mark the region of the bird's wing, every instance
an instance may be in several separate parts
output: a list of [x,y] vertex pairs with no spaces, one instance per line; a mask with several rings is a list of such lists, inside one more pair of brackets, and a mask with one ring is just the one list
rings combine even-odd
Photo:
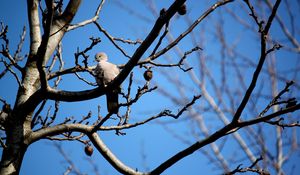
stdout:
[[110,82],[118,75],[120,71],[117,66],[111,63],[107,62],[102,62],[100,63],[101,67],[101,68],[103,72],[103,78],[104,84],[106,84]]
[[97,83],[99,86],[102,85],[103,85],[104,73],[104,69],[103,71],[102,67],[100,63],[98,63],[95,68],[93,72],[94,75]]

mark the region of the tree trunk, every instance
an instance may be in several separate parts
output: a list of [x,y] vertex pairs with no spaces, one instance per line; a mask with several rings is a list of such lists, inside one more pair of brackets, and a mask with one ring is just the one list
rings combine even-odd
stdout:
[[[40,78],[44,75],[38,70],[47,62],[67,30],[67,27],[70,23],[78,10],[81,0],[70,0],[62,15],[53,20],[48,20],[48,28],[43,29],[49,33],[45,33],[43,39],[41,36],[40,21],[38,12],[39,0],[27,0],[28,10],[28,15],[30,30],[30,50],[26,65],[22,77],[22,84],[19,88],[14,108],[5,118],[4,125],[6,133],[6,142],[4,147],[0,165],[0,175],[6,175],[19,174],[20,169],[24,155],[30,143],[30,136],[32,132],[31,126],[32,116],[34,110],[41,100],[41,98],[37,100],[32,105],[32,101],[28,102],[30,98],[35,94],[37,90],[41,88],[41,80],[48,81]],[[48,7],[52,8],[51,3]],[[47,17],[53,18],[52,15]],[[38,64],[39,60],[42,64]],[[46,91],[46,87],[43,87]]]
[[[3,175],[8,175],[19,174],[20,169],[24,155],[27,149],[28,145],[25,140],[27,134],[28,135],[32,131],[28,130],[28,121],[23,122],[19,120],[10,120],[16,122],[11,122],[6,125],[6,137],[7,135],[6,142],[6,148],[3,149],[3,152],[1,160],[0,169],[0,174]],[[9,118],[18,118],[20,117],[9,116]]]

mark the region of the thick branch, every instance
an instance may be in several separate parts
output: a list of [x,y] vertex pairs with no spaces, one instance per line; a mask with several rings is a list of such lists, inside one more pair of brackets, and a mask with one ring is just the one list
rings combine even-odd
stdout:
[[158,36],[160,31],[162,28],[171,18],[176,13],[178,8],[186,1],[184,0],[176,0],[170,7],[163,16],[161,16],[158,18],[151,31],[146,38],[142,43],[137,49],[131,59],[129,60],[120,73],[115,79],[114,81],[104,88],[98,88],[90,90],[80,91],[76,92],[66,91],[59,91],[52,89],[47,93],[47,98],[54,100],[63,101],[79,101],[86,100],[98,97],[103,94],[109,89],[113,89],[113,87],[119,87],[120,85],[126,78],[132,70],[135,67],[142,56]]
[[263,117],[256,118],[252,120],[242,122],[238,124],[238,126],[239,128],[247,126],[256,124],[258,123],[267,121],[274,118],[290,112],[292,112],[300,109],[300,104],[299,104],[292,106],[278,111],[276,112]]
[[213,5],[198,18],[194,23],[190,25],[188,29],[178,36],[174,41],[164,48],[153,55],[152,55],[144,60],[140,62],[139,63],[139,64],[143,64],[146,62],[148,62],[157,58],[162,55],[168,51],[176,45],[186,36],[191,32],[192,32],[195,27],[201,22],[210,14],[216,9],[219,7],[224,5],[233,1],[234,0],[224,0],[218,2]]
[[68,74],[72,74],[78,72],[92,72],[92,69],[95,67],[91,67],[85,68],[84,67],[79,65],[80,66],[77,66],[70,68],[59,71],[49,74],[48,75],[48,80],[50,80],[59,76]]
[[64,91],[53,89],[49,90],[47,93],[46,98],[48,99],[60,101],[66,101],[70,102],[87,100],[99,97],[99,96],[103,95],[109,90],[107,87],[103,88],[98,87],[90,90],[78,91]]
[[81,2],[81,0],[70,0],[70,1],[67,6],[65,10],[62,15],[62,20],[63,18],[64,23],[70,23],[75,15],[78,9]]
[[[160,174],[168,168],[183,158],[191,154],[195,151],[203,147],[204,146],[213,142],[220,138],[238,130],[240,128],[266,121],[284,114],[295,111],[300,109],[300,104],[298,104],[293,106],[279,111],[261,118],[255,118],[255,119],[239,123],[231,123],[225,126],[211,135],[201,141],[199,141],[187,148],[178,153],[160,165],[149,173],[144,174]],[[75,131],[81,132],[87,134],[93,143],[104,157],[120,172],[124,174],[143,174],[133,170],[125,165],[109,150],[96,133],[92,132],[94,127],[81,124],[66,124],[62,125],[59,125],[42,129],[31,134],[28,141],[31,143],[36,141],[47,136],[50,136],[62,133],[62,132]],[[191,101],[193,102],[195,98]]]
[[30,40],[31,38],[30,45],[30,53],[32,54],[36,54],[39,46],[41,42],[41,36],[40,21],[38,11],[38,7],[39,1],[37,0],[29,0],[27,1],[28,11],[28,16],[30,31]]
[[75,131],[87,134],[88,133],[92,130],[92,126],[90,126],[82,124],[76,123],[78,124],[66,124],[58,125],[51,127],[44,128],[40,130],[33,132],[30,136],[27,141],[28,143],[32,143],[44,138],[51,136],[57,135],[66,132],[71,131]]
[[169,159],[160,165],[149,174],[160,174],[168,168],[183,158],[191,154],[202,147],[211,143],[219,139],[220,138],[237,131],[240,128],[256,124],[261,122],[266,121],[281,115],[298,110],[300,109],[300,104],[296,105],[282,110],[269,115],[264,117],[258,118],[251,120],[239,123],[231,123],[225,126],[208,137],[200,141],[198,141],[192,145],[185,149],[179,152]]
[[129,74],[134,67],[134,65],[135,67],[142,56],[158,36],[162,28],[171,18],[177,11],[181,5],[186,1],[184,0],[176,0],[164,14],[158,18],[151,31],[144,41],[142,43],[137,49],[135,53],[134,53],[132,57],[124,67],[124,68],[112,83],[111,86],[115,86],[116,87],[120,85],[125,79]]
[[133,175],[145,174],[140,172],[139,172],[125,165],[114,155],[100,138],[98,134],[97,133],[93,133],[88,135],[90,139],[94,145],[100,152],[105,159],[118,171],[123,174],[135,174]]
[[45,31],[43,37],[41,44],[36,55],[34,56],[37,61],[37,66],[39,73],[40,77],[41,87],[42,90],[46,90],[48,87],[48,83],[46,77],[45,65],[46,63],[47,58],[45,58],[48,43],[50,39],[50,33],[52,25],[54,12],[54,9],[52,5],[53,4],[53,0],[51,1],[46,1],[48,11],[46,23],[44,30]]
[[267,23],[264,29],[264,33],[266,34],[268,33],[274,19],[276,15],[277,11],[278,8],[281,2],[281,0],[277,0],[275,3],[275,4],[273,8],[271,14],[268,19]]
[[[49,37],[46,37],[47,33],[48,33],[46,29],[45,33],[43,40],[44,44],[36,46],[39,48],[33,48],[37,50],[34,50],[29,56],[28,60],[26,64],[26,69],[24,75],[23,86],[24,84],[25,94],[19,90],[20,95],[16,101],[17,106],[23,105],[21,104],[25,103],[28,104],[23,107],[27,110],[25,107],[34,108],[33,104],[37,105],[42,99],[42,97],[45,97],[45,94],[36,91],[40,86],[40,77],[39,72],[42,73],[41,77],[43,78],[42,81],[43,86],[45,86],[45,80],[47,77],[46,73],[42,70],[44,63],[46,64],[49,59],[57,46],[63,37],[66,31],[65,26],[70,23],[77,11],[79,7],[81,0],[71,0],[68,4],[62,16],[55,18],[53,16],[53,21],[49,25],[49,20],[47,21],[50,28]],[[37,11],[38,3],[34,4],[33,5],[33,1],[28,1],[28,15],[31,15],[31,13],[38,15],[38,13],[32,11]],[[36,31],[31,26],[30,31],[32,38],[32,34],[36,35]],[[31,102],[32,99],[39,100],[31,103],[26,102],[29,98]],[[34,26],[38,25],[38,16],[33,16],[37,20]],[[39,65],[40,71],[38,71],[36,61],[39,60]],[[41,97],[38,97],[34,94],[36,93],[41,96]],[[29,20],[33,17],[29,16]],[[37,54],[38,50],[40,52]]]

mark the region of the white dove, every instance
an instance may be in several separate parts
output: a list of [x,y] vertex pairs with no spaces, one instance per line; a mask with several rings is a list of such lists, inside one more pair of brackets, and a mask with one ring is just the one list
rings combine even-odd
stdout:
[[[108,63],[108,58],[106,54],[104,52],[100,52],[95,55],[95,59],[98,63],[95,68],[94,71],[94,75],[98,86],[102,86],[104,87],[110,82],[118,75],[120,71],[118,67],[116,65],[109,62]],[[107,101],[107,108],[108,112],[113,113],[118,113],[118,95],[120,88],[119,86],[117,89],[113,89],[108,91],[106,95]]]

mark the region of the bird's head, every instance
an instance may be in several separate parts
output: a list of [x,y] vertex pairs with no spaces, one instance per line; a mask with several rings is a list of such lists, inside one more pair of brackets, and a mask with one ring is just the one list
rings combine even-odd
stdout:
[[102,61],[107,61],[108,60],[108,56],[103,52],[100,52],[96,54],[95,57],[95,61],[99,62]]

